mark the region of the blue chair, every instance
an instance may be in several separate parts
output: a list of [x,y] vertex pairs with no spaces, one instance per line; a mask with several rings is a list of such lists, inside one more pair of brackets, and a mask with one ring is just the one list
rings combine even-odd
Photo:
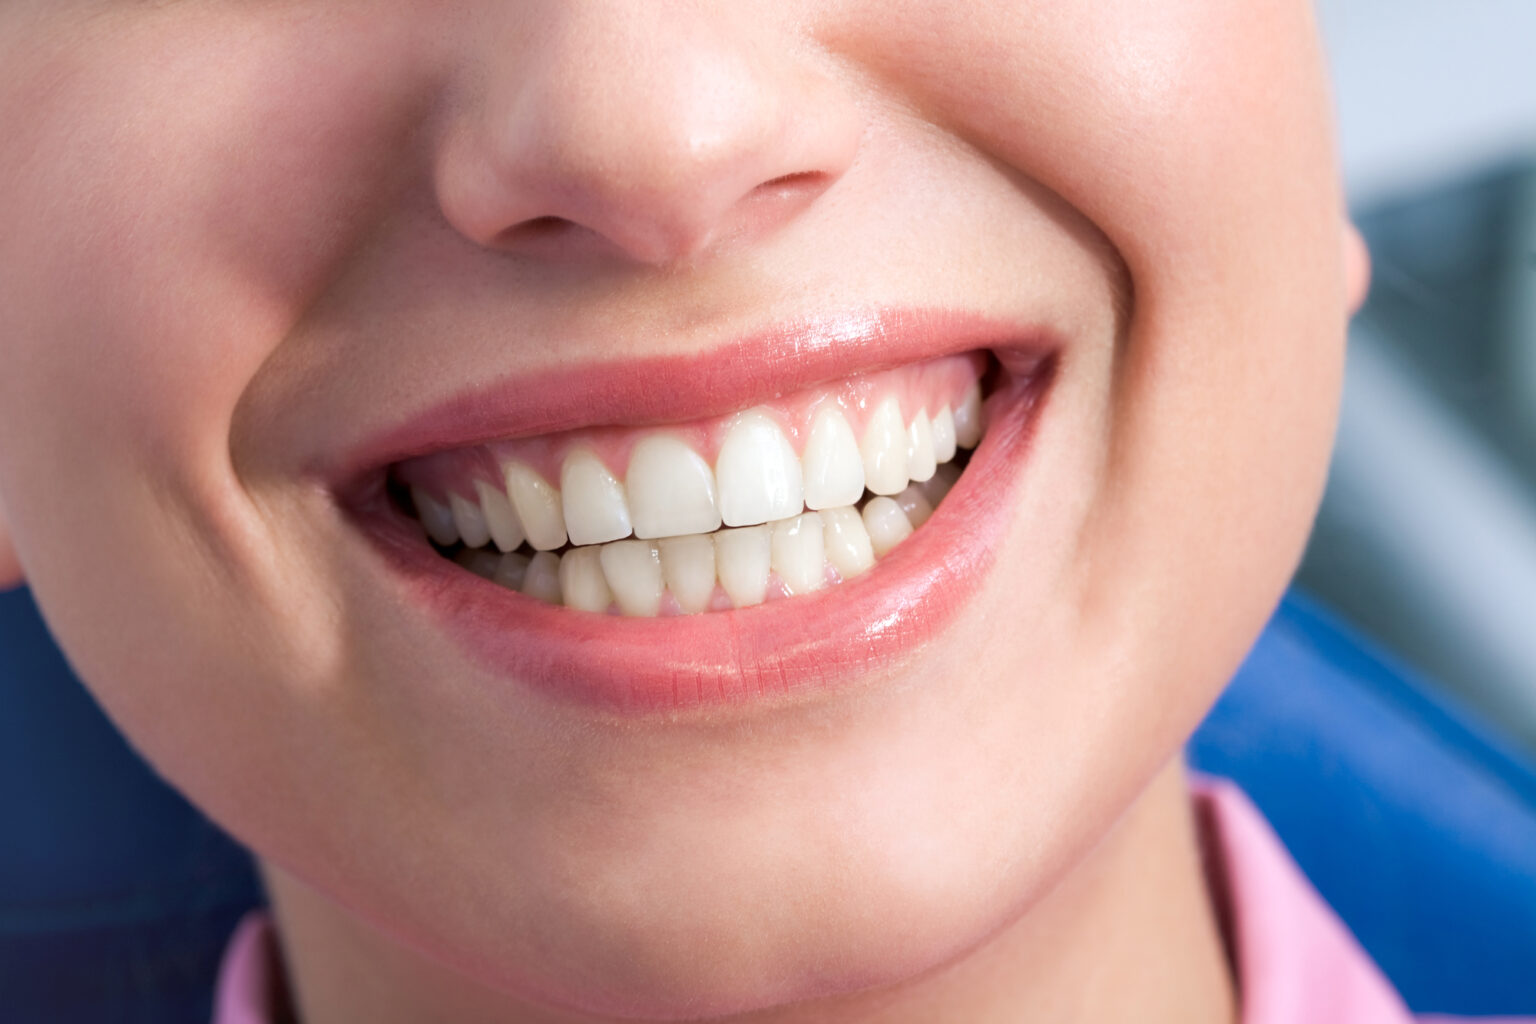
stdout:
[[[1192,766],[1236,779],[1269,818],[1301,865],[1418,1012],[1536,1014],[1536,776],[1528,765],[1357,641],[1304,599],[1288,598],[1189,747]],[[0,594],[0,904],[0,1019],[10,1023],[207,1024],[218,956],[238,917],[261,898],[247,855],[155,776],[98,711],[54,647],[27,593]]]

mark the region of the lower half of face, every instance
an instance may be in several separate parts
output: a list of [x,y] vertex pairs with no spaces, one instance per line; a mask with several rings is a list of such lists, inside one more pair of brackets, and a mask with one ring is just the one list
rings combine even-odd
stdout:
[[859,2],[648,15],[617,4],[600,20],[550,4],[461,3],[448,18],[415,3],[301,14],[291,5],[20,5],[8,11],[0,121],[24,127],[0,160],[4,197],[0,505],[30,583],[73,663],[141,751],[234,835],[359,916],[492,985],[550,1004],[661,1015],[751,1009],[902,979],[970,947],[1041,898],[1168,762],[1257,632],[1294,565],[1321,487],[1342,358],[1341,226],[1321,75],[1306,3],[1083,3],[1029,10],[889,14]]

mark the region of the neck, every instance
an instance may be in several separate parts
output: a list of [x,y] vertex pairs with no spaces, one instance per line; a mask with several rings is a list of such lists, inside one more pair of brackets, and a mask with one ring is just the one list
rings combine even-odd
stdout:
[[[940,1020],[1016,1024],[1135,1020],[1146,1023],[1232,1024],[1237,1018],[1234,988],[1221,934],[1209,899],[1181,762],[1166,767],[1110,833],[1053,890],[1009,926],[951,964],[898,985],[733,1018],[741,1024],[902,1024]],[[272,900],[302,1024],[335,1024],[359,1020],[391,1024],[446,1018],[471,1024],[597,1024],[596,1020],[533,1006],[485,988],[395,942],[277,868],[263,864],[263,874]]]

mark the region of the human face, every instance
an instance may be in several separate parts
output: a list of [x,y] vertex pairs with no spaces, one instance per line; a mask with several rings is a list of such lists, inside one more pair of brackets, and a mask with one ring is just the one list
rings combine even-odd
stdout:
[[[406,943],[494,986],[545,1003],[664,1016],[763,1007],[911,976],[992,935],[1053,887],[1170,759],[1256,633],[1292,570],[1319,494],[1339,383],[1344,315],[1340,214],[1312,11],[1301,0],[1081,0],[1052,4],[490,2],[178,3],[24,0],[0,7],[1,239],[0,503],[16,554],[59,641],[108,711],[158,769],[261,856]],[[617,458],[663,428],[712,446],[741,407],[763,403],[800,447],[814,397],[895,361],[894,389],[958,403],[968,367],[931,359],[973,349],[990,361],[987,437],[934,519],[860,577],[753,607],[637,620],[539,604],[442,559],[388,497],[386,478],[453,477],[454,451],[496,441],[531,460],[601,426]]]

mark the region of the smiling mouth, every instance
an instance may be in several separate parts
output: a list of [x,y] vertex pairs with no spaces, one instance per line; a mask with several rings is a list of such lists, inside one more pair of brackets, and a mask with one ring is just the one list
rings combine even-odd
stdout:
[[979,351],[933,359],[819,386],[726,416],[649,429],[593,428],[456,449],[396,463],[389,472],[395,503],[419,521],[438,553],[484,579],[539,600],[585,612],[647,617],[722,612],[812,593],[862,576],[926,522],[957,480],[985,431],[984,386],[994,368],[990,355]]
[[479,666],[512,685],[628,716],[784,698],[879,675],[923,650],[983,588],[1014,518],[1034,439],[1056,379],[1064,341],[1048,328],[941,311],[897,310],[782,327],[697,354],[601,363],[501,378],[430,407],[316,470],[377,556],[375,584],[421,610]]

